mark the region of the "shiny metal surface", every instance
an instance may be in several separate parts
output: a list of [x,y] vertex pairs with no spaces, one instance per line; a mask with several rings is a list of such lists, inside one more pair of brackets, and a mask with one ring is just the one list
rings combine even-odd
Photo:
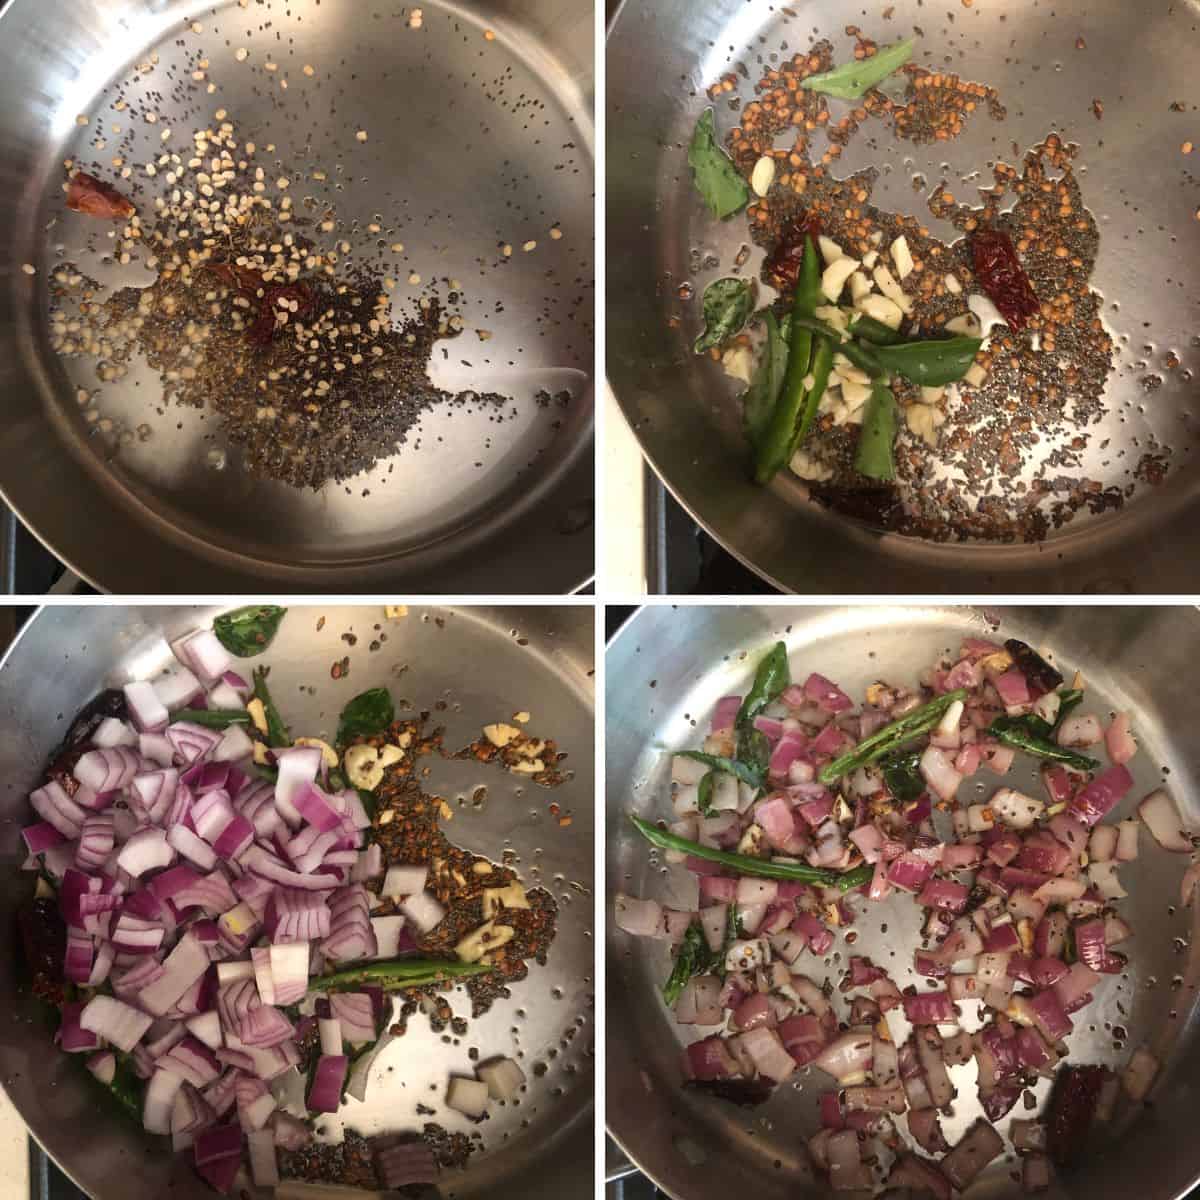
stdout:
[[[607,370],[610,381],[655,470],[699,522],[734,553],[777,586],[802,593],[937,593],[950,571],[962,592],[1193,592],[1200,586],[1200,565],[1185,552],[1200,500],[1193,416],[1200,293],[1184,265],[1200,248],[1191,162],[1179,148],[1193,133],[1169,105],[1187,96],[1196,63],[1195,5],[1075,1],[931,6],[912,0],[861,11],[826,0],[790,5],[748,5],[738,0],[625,0],[612,26],[607,47]],[[854,138],[836,169],[839,176],[873,164],[883,171],[872,200],[885,209],[916,215],[939,237],[954,231],[928,214],[924,197],[940,179],[971,203],[997,156],[1011,163],[1053,128],[1080,145],[1082,195],[1100,223],[1100,253],[1094,279],[1117,350],[1104,426],[1093,429],[1087,474],[1124,488],[1151,435],[1172,450],[1165,484],[1140,489],[1119,515],[1079,519],[1042,545],[942,545],[879,533],[803,499],[799,481],[785,472],[765,491],[747,483],[736,384],[690,348],[700,328],[700,295],[708,280],[729,273],[739,247],[749,244],[744,216],[716,223],[694,192],[685,152],[695,120],[709,103],[703,90],[726,72],[746,71],[737,90],[716,105],[719,130],[737,121],[726,100],[752,97],[753,83],[786,42],[788,56],[821,36],[844,48],[847,21],[883,43],[921,31],[919,58],[997,87],[1009,113],[1002,125],[979,115],[955,141],[917,147],[885,135]],[[755,247],[743,272],[757,278],[762,253]],[[686,280],[697,298],[683,304],[675,292]],[[696,273],[693,256],[720,262]],[[1090,109],[1093,98],[1103,99],[1102,121]],[[1181,360],[1177,369],[1164,369],[1170,351]],[[925,175],[927,187],[913,191],[914,174]]]
[[[593,700],[592,696],[593,620],[591,607],[428,609],[413,605],[406,620],[384,621],[382,609],[315,606],[291,609],[268,654],[273,694],[294,732],[330,736],[345,700],[370,686],[389,686],[399,710],[445,702],[446,745],[457,748],[477,737],[481,725],[527,708],[533,731],[556,738],[569,754],[575,778],[552,792],[521,784],[519,778],[472,762],[429,760],[428,790],[447,799],[454,814],[445,831],[459,844],[496,859],[510,850],[526,884],[546,886],[560,903],[558,931],[545,968],[533,965],[528,978],[477,1021],[462,990],[448,993],[453,1008],[470,1022],[466,1035],[445,1041],[418,1016],[377,1062],[364,1105],[349,1100],[339,1116],[319,1124],[335,1136],[344,1124],[365,1133],[386,1129],[420,1129],[427,1119],[470,1134],[478,1128],[440,1104],[449,1073],[472,1073],[471,1053],[517,1057],[528,1078],[527,1092],[515,1106],[494,1106],[466,1172],[443,1172],[440,1192],[448,1196],[586,1197],[592,1190],[592,1044]],[[15,906],[30,893],[33,878],[17,869],[23,858],[18,830],[28,820],[26,792],[80,704],[100,689],[155,670],[169,659],[167,640],[208,620],[214,609],[68,606],[43,609],[29,622],[0,667],[0,714],[7,731],[0,757],[0,907],[11,930]],[[0,1004],[8,1015],[0,1034],[0,1082],[38,1140],[77,1183],[98,1200],[126,1200],[131,1196],[191,1198],[211,1195],[185,1160],[136,1128],[85,1075],[77,1058],[55,1052],[40,1003],[27,993],[19,950],[11,936],[0,950]],[[331,682],[330,663],[350,654],[349,676]],[[552,800],[574,819],[566,829],[547,811]],[[489,790],[481,809],[469,797],[481,783]],[[432,1118],[416,1112],[421,1101],[438,1110]],[[368,647],[382,631],[388,639],[377,652]],[[352,649],[341,637],[349,631],[358,637]]]
[[[7,410],[0,436],[0,490],[21,516],[70,566],[95,584],[129,593],[253,591],[268,582],[289,591],[550,592],[572,591],[592,575],[592,5],[585,0],[492,0],[368,5],[355,0],[233,0],[12,0],[0,20],[0,388]],[[186,144],[223,109],[243,139],[274,147],[263,165],[296,176],[294,203],[336,208],[338,231],[361,261],[396,241],[393,317],[407,316],[427,291],[460,292],[465,334],[434,347],[433,381],[451,391],[492,390],[514,398],[501,424],[487,411],[441,407],[428,412],[409,444],[371,471],[313,492],[250,478],[205,412],[160,404],[161,385],[143,361],[120,384],[98,385],[95,359],[59,360],[47,343],[47,281],[59,261],[71,261],[104,285],[146,285],[154,276],[136,262],[119,268],[82,249],[97,222],[64,209],[63,160],[96,163],[117,182],[113,154],[136,166],[143,205],[165,185],[143,175],[143,164],[162,152],[161,129],[173,124],[174,143]],[[117,424],[110,436],[87,423],[76,399],[77,386],[101,393],[97,411]],[[146,423],[152,432],[113,449],[117,434]],[[566,407],[535,401],[540,391],[572,394]],[[136,115],[143,100],[160,118],[151,125]]]
[[[812,1200],[829,1195],[826,1183],[812,1178],[803,1143],[819,1126],[817,1097],[832,1081],[815,1067],[802,1070],[761,1108],[745,1110],[681,1088],[680,1046],[695,1039],[667,1013],[658,991],[671,961],[666,944],[627,937],[611,922],[611,894],[618,889],[687,908],[695,904],[695,885],[682,867],[651,866],[646,846],[624,819],[628,810],[656,819],[669,812],[668,751],[695,746],[718,696],[745,691],[761,651],[778,638],[787,641],[794,675],[815,670],[835,679],[855,698],[877,677],[909,683],[944,650],[957,648],[962,635],[1016,637],[1051,651],[1066,676],[1081,670],[1090,693],[1087,709],[1105,717],[1112,709],[1130,710],[1142,750],[1132,762],[1137,787],[1118,812],[1129,816],[1141,796],[1164,777],[1192,828],[1200,821],[1196,786],[1200,746],[1190,685],[1178,667],[1200,649],[1200,613],[1191,608],[1001,608],[984,613],[964,607],[793,607],[642,608],[607,648],[606,821],[608,892],[606,1106],[609,1132],[643,1171],[677,1200],[719,1200],[748,1193],[765,1200]],[[1121,868],[1129,898],[1119,906],[1134,928],[1126,973],[1105,982],[1068,1041],[1071,1061],[1123,1063],[1130,1049],[1145,1039],[1166,1065],[1144,1111],[1118,1108],[1118,1119],[1077,1170],[1063,1176],[1049,1196],[1095,1200],[1175,1200],[1200,1178],[1200,1151],[1191,1129],[1200,1071],[1200,1043],[1197,1039],[1197,913],[1174,908],[1186,859],[1159,851],[1143,832],[1138,860]],[[915,904],[857,902],[855,950],[888,969],[901,989],[914,982],[911,953],[919,927]],[[973,1063],[950,1071],[959,1096],[942,1127],[953,1144],[979,1112]],[[1011,1151],[971,1188],[972,1200],[1020,1195]],[[839,936],[828,960],[804,955],[796,967],[818,982],[841,980],[848,948]],[[1018,789],[1035,774],[1025,762],[1011,774]],[[1114,1052],[1114,1026],[1128,1030],[1127,1050]],[[973,1002],[963,1005],[964,1027],[978,1028]],[[978,782],[984,796],[997,786],[991,778]],[[1035,1094],[1044,1103],[1049,1086],[1042,1080]]]

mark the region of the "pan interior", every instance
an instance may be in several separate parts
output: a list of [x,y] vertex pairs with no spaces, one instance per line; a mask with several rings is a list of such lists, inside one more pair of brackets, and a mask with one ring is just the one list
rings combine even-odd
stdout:
[[[720,539],[786,587],[812,591],[813,564],[793,551],[796,538],[816,539],[832,560],[843,546],[877,546],[864,523],[819,509],[798,478],[784,471],[766,493],[747,484],[739,395],[743,387],[690,349],[702,326],[700,298],[709,281],[733,273],[757,279],[763,252],[751,247],[744,214],[717,222],[695,194],[685,155],[693,124],[710,102],[722,134],[734,126],[763,71],[826,37],[840,62],[853,48],[848,22],[882,44],[917,34],[916,62],[997,87],[1009,115],[999,124],[979,110],[956,140],[920,145],[897,140],[884,123],[870,121],[829,169],[840,177],[870,165],[881,171],[871,203],[918,218],[935,236],[953,241],[959,234],[930,214],[925,200],[941,181],[963,203],[978,204],[976,188],[991,186],[995,162],[1015,164],[1052,130],[1081,147],[1075,166],[1085,202],[1100,226],[1099,258],[1092,279],[1116,353],[1105,396],[1106,417],[1088,427],[1079,467],[1063,472],[1127,494],[1123,509],[1092,516],[1086,509],[1049,535],[1045,548],[970,544],[954,561],[993,569],[1054,568],[1059,555],[1092,552],[1163,522],[1198,494],[1194,409],[1199,292],[1181,263],[1200,246],[1200,227],[1188,195],[1192,159],[1180,151],[1190,134],[1178,109],[1191,73],[1192,10],[1086,3],[930,6],[911,0],[852,15],[829,1],[749,8],[732,0],[699,7],[682,0],[652,6],[628,0],[609,39],[608,226],[629,230],[629,244],[609,261],[608,282],[609,378],[644,448],[670,488]],[[946,566],[950,558],[935,545],[889,536],[881,548],[895,558]],[[991,485],[986,465],[979,473],[945,472],[969,498]],[[1154,453],[1168,466],[1162,483],[1148,484],[1138,463]],[[704,90],[726,76],[736,87],[711,102]],[[827,144],[819,128],[813,135],[816,159]],[[833,122],[851,105],[831,100]],[[1092,99],[1101,100],[1102,120],[1093,115]],[[759,305],[775,296],[760,285]]]
[[[1165,779],[1192,828],[1200,814],[1195,798],[1195,754],[1190,730],[1181,727],[1178,695],[1152,643],[1168,633],[1152,613],[1171,613],[1171,636],[1196,636],[1195,615],[1188,610],[1105,610],[1105,619],[1086,631],[1064,610],[997,610],[998,627],[967,608],[689,610],[669,631],[644,609],[610,646],[607,670],[621,677],[621,716],[608,718],[609,888],[687,910],[696,904],[696,883],[683,869],[652,861],[645,843],[630,833],[625,810],[655,820],[669,814],[669,752],[697,747],[718,697],[745,693],[760,655],[778,638],[787,642],[794,679],[815,670],[838,682],[857,703],[875,679],[909,684],[943,652],[955,653],[963,636],[1017,637],[1052,653],[1068,681],[1081,670],[1089,693],[1084,709],[1106,720],[1112,711],[1130,711],[1141,749],[1130,765],[1137,783],[1117,815],[1129,816],[1138,798]],[[609,930],[609,1035],[608,1125],[630,1156],[675,1197],[719,1196],[738,1178],[770,1197],[826,1195],[825,1182],[813,1177],[802,1142],[820,1127],[817,1098],[836,1084],[816,1067],[802,1068],[761,1107],[744,1110],[681,1087],[679,1051],[699,1033],[676,1023],[659,995],[672,961],[666,944],[627,936]],[[1068,1061],[1123,1065],[1132,1049],[1145,1041],[1166,1065],[1168,1080],[1156,1101],[1156,1112],[1168,1112],[1193,1069],[1197,966],[1192,913],[1178,906],[1179,881],[1187,861],[1157,848],[1143,830],[1138,861],[1121,866],[1128,895],[1117,907],[1134,929],[1126,972],[1103,983],[1096,1000],[1076,1017]],[[839,985],[851,954],[866,956],[888,971],[899,988],[930,989],[911,969],[921,924],[915,903],[896,896],[877,904],[856,900],[853,945],[839,933],[828,957],[804,954],[793,969],[820,984]],[[980,1114],[974,1061],[950,1072],[958,1095],[941,1125],[952,1146]],[[1028,758],[1019,754],[1008,778],[982,772],[964,782],[959,799],[974,804],[1004,784],[1037,796],[1043,792]],[[1060,1194],[1125,1196],[1110,1163],[1091,1157]],[[1020,1167],[1009,1145],[978,1186],[982,1197],[1017,1193]],[[1110,1144],[1144,1148],[1153,1116],[1120,1107]],[[961,1003],[963,1029],[980,1029],[980,1002]],[[1020,1102],[996,1127],[1006,1135],[1010,1120],[1037,1116]],[[1038,1111],[1050,1093],[1045,1079],[1033,1091]],[[1168,1136],[1176,1118],[1167,1116],[1149,1134]],[[844,1021],[849,1000],[835,994],[834,1007]],[[1180,1163],[1178,1175],[1194,1176],[1195,1164]]]
[[[590,610],[411,608],[406,619],[386,620],[381,607],[293,606],[262,662],[269,663],[271,693],[293,733],[333,739],[344,703],[368,687],[388,687],[400,717],[432,710],[431,724],[444,726],[446,748],[457,749],[478,737],[482,725],[528,710],[531,730],[560,742],[573,773],[561,787],[547,791],[491,766],[427,756],[423,789],[446,800],[451,815],[442,825],[448,839],[495,861],[512,860],[526,885],[547,888],[560,906],[556,932],[545,967],[530,963],[529,975],[478,1020],[462,987],[445,994],[467,1028],[434,1030],[419,1011],[408,1017],[406,1031],[376,1060],[365,1102],[350,1102],[315,1124],[319,1140],[340,1140],[341,1132],[419,1131],[429,1120],[471,1139],[474,1150],[464,1170],[442,1172],[445,1196],[585,1194],[591,1167],[578,1161],[578,1145],[590,1145],[592,1094],[592,963],[593,784]],[[0,845],[8,882],[0,893],[10,910],[30,892],[30,876],[21,872],[20,826],[27,823],[27,790],[81,703],[100,688],[151,675],[172,660],[167,641],[210,620],[212,609],[44,609],[19,640],[0,671],[0,706],[12,735],[4,755],[3,822]],[[199,1198],[207,1189],[186,1163],[115,1111],[73,1060],[50,1047],[39,1005],[25,990],[19,953],[0,962],[0,990],[10,1011],[20,1014],[0,1040],[0,1080],[35,1136],[89,1194],[102,1198],[140,1194]],[[443,1106],[449,1076],[473,1076],[476,1064],[503,1055],[519,1061],[527,1086],[512,1105],[491,1104],[488,1120],[478,1125]],[[331,666],[347,658],[349,666],[338,680],[331,679]],[[572,819],[561,826],[551,803]]]
[[[37,378],[53,426],[98,484],[174,535],[271,564],[332,566],[413,552],[460,534],[498,529],[518,517],[563,476],[589,442],[592,344],[587,298],[592,265],[590,124],[578,69],[553,55],[543,27],[502,5],[363,5],[354,0],[256,0],[218,5],[96,5],[80,41],[94,40],[86,61],[47,61],[51,136],[34,179],[27,180],[12,261],[37,267],[36,300],[25,304],[20,350]],[[163,188],[164,164],[152,180],[145,171],[166,150],[191,154],[193,131],[231,121],[242,144],[252,140],[268,180],[289,175],[295,211],[319,222],[332,209],[343,261],[370,265],[389,281],[392,319],[411,317],[421,297],[435,295],[464,317],[464,333],[435,343],[433,382],[451,392],[496,392],[512,399],[497,411],[472,402],[428,409],[404,446],[370,470],[314,491],[252,477],[210,411],[162,404],[159,377],[141,358],[120,382],[101,382],[95,357],[58,358],[48,342],[46,280],[65,262],[107,287],[144,286],[154,277],[141,260],[119,265],[103,223],[65,209],[61,187],[66,159],[129,191],[144,213]],[[25,14],[16,0],[2,31],[15,36]],[[123,181],[114,157],[134,172]]]

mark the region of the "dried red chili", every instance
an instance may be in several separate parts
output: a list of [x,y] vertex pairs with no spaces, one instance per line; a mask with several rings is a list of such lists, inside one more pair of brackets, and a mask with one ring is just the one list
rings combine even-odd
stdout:
[[135,213],[135,205],[110,185],[84,171],[78,171],[69,180],[66,204],[71,210],[106,219],[126,219]]
[[804,254],[807,234],[815,239],[821,234],[820,218],[809,211],[794,218],[783,231],[779,240],[766,262],[766,280],[782,294],[790,294],[795,288]]
[[271,341],[277,329],[276,313],[282,311],[277,302],[282,299],[297,303],[295,312],[289,311],[289,318],[303,319],[309,316],[314,306],[314,297],[307,284],[301,282],[296,284],[266,287],[257,318],[247,332],[248,339],[258,345],[265,345]]
[[1040,306],[1029,279],[1019,261],[1015,248],[1007,235],[997,230],[981,230],[971,236],[970,242],[975,273],[985,291],[1010,327],[1015,331],[1024,328],[1027,318],[1038,313]]
[[1077,1158],[1082,1151],[1098,1105],[1100,1091],[1109,1073],[1106,1068],[1096,1065],[1067,1065],[1058,1072],[1046,1120],[1047,1148],[1052,1158],[1059,1164],[1066,1164]]
[[288,311],[289,318],[306,319],[315,307],[315,298],[311,288],[305,282],[283,285],[267,285],[260,273],[251,269],[224,262],[204,264],[205,269],[219,276],[227,285],[240,291],[257,304],[257,315],[246,331],[247,340],[262,347],[271,341],[278,327],[275,313],[284,311],[277,302],[281,299],[298,304],[295,312]]

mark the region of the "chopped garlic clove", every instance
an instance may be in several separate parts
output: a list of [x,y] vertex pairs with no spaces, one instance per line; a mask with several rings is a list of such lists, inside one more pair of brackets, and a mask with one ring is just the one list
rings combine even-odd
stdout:
[[914,269],[913,259],[905,236],[902,235],[894,240],[890,248],[891,256],[896,267],[896,274],[900,280],[905,279]]
[[863,298],[857,305],[860,311],[892,329],[898,329],[903,319],[903,313],[901,309],[894,301],[883,295],[872,294]]
[[938,429],[945,421],[945,415],[937,406],[921,403],[914,403],[905,408],[905,420],[909,430],[919,437],[931,448],[936,448],[938,441]]
[[873,290],[873,281],[860,270],[856,270],[849,278],[850,291],[853,301],[857,302]]
[[961,293],[962,289],[961,283],[953,273],[947,273],[944,277],[945,286],[948,292],[956,295]]
[[963,381],[969,385],[975,387],[980,387],[985,381],[987,377],[986,369],[979,362],[973,362],[963,376]]
[[846,408],[852,415],[864,407],[871,394],[871,387],[869,383],[865,384],[856,381],[844,380],[841,386],[842,395]]
[[835,353],[833,364],[833,371],[840,378],[860,383],[870,383],[870,377],[865,371],[853,364],[840,353]]
[[749,346],[735,346],[729,348],[722,354],[721,361],[722,367],[726,375],[742,382],[748,386],[751,382],[755,363],[753,352]]
[[826,266],[831,265],[839,259],[845,257],[842,248],[830,238],[824,235],[818,235],[818,245]]
[[799,449],[793,455],[789,464],[791,471],[801,478],[821,482],[831,479],[834,473],[833,469],[814,457],[803,449]]
[[324,765],[328,768],[336,768],[338,764],[338,756],[333,747],[321,739],[313,737],[301,737],[294,739],[293,745],[299,747],[320,748]]
[[920,389],[921,395],[921,402],[928,405],[933,405],[939,403],[945,395],[945,386],[929,387],[922,386]]
[[465,936],[455,947],[455,953],[460,960],[466,962],[478,962],[485,954],[506,944],[515,937],[515,931],[511,926],[495,924],[494,920],[490,920]]
[[763,197],[767,195],[774,180],[776,169],[775,161],[772,157],[764,155],[758,159],[753,169],[751,177],[751,188],[757,196]]
[[863,266],[870,270],[874,268],[879,258],[879,254],[877,250],[872,250],[864,254],[862,261]]
[[503,748],[516,738],[521,737],[521,730],[513,726],[502,723],[497,723],[483,726],[483,733],[488,742],[499,748]]
[[524,888],[519,882],[514,880],[504,887],[487,889],[482,890],[482,906],[485,919],[490,920],[503,909],[527,909],[531,907]]
[[833,413],[841,404],[840,384],[835,383],[826,388],[818,404],[818,414]]
[[821,290],[830,301],[836,303],[848,278],[860,265],[858,261],[844,256],[827,266],[822,275],[821,282]]
[[370,745],[359,744],[348,748],[343,757],[343,765],[348,781],[356,788],[372,791],[383,781],[384,769],[380,763],[378,750]]
[[891,272],[886,266],[881,264],[874,269],[873,276],[881,292],[898,306],[906,316],[912,313],[912,302]]
[[980,336],[981,328],[978,320],[973,313],[968,312],[959,315],[947,321],[944,327],[947,331],[973,337]]
[[1005,320],[990,298],[982,294],[971,294],[968,298],[968,306],[977,319],[980,325],[982,336],[986,337],[993,326],[1006,324]]
[[841,309],[834,305],[823,305],[815,308],[814,313],[816,318],[823,321],[841,333],[846,333],[848,329],[848,324],[846,316]]

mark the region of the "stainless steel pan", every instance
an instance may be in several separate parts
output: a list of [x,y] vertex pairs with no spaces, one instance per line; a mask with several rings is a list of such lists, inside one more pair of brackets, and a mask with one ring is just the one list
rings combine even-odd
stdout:
[[[682,504],[724,546],[778,587],[804,593],[939,593],[950,573],[964,593],[1191,592],[1200,582],[1200,567],[1187,552],[1200,492],[1192,414],[1198,356],[1194,337],[1200,297],[1186,264],[1200,249],[1192,159],[1179,151],[1195,131],[1169,105],[1187,97],[1198,59],[1189,6],[1125,4],[1118,0],[927,5],[911,0],[851,12],[833,0],[748,5],[737,0],[624,0],[612,26],[607,47],[607,372],[611,384],[652,465]],[[872,200],[887,209],[919,215],[938,237],[956,236],[926,212],[923,196],[942,178],[970,199],[999,155],[1009,162],[1053,128],[1081,144],[1082,192],[1102,231],[1094,284],[1105,298],[1104,315],[1119,353],[1108,391],[1109,417],[1093,434],[1089,475],[1124,488],[1151,435],[1172,450],[1165,484],[1141,490],[1119,515],[1076,521],[1043,545],[940,545],[878,532],[803,500],[798,479],[781,477],[765,492],[748,484],[734,383],[689,350],[700,326],[699,297],[708,280],[729,272],[747,231],[743,217],[716,223],[693,193],[685,149],[695,120],[709,103],[703,90],[726,72],[747,72],[733,97],[751,98],[753,82],[785,43],[789,55],[823,36],[844,48],[848,21],[883,43],[921,31],[921,58],[998,87],[1009,112],[1004,124],[975,120],[955,142],[916,147],[885,136],[855,138],[837,168],[840,175],[872,164],[884,170]],[[727,130],[736,117],[724,99],[717,105],[719,126]],[[675,292],[687,280],[698,298],[685,305]],[[756,248],[743,271],[757,277],[762,254]],[[929,183],[916,193],[910,179],[919,172]],[[1103,100],[1103,120],[1090,111],[1093,98]],[[1175,370],[1165,366],[1172,350],[1181,361]],[[696,256],[721,264],[695,269]]]
[[[78,573],[100,587],[130,593],[240,593],[271,588],[293,592],[558,593],[574,590],[592,575],[592,6],[585,0],[492,0],[364,5],[355,0],[229,0],[11,0],[0,19],[0,384],[6,412],[0,435],[0,491],[29,527]],[[467,332],[434,348],[434,381],[451,391],[490,390],[514,397],[511,418],[498,425],[492,413],[435,409],[421,422],[419,450],[412,443],[368,473],[313,493],[251,478],[216,432],[212,414],[161,405],[158,378],[143,365],[119,385],[98,385],[93,359],[59,360],[47,343],[47,279],[60,261],[74,261],[101,284],[146,285],[153,275],[136,264],[117,269],[82,249],[97,223],[63,207],[64,159],[96,165],[112,178],[111,155],[139,165],[161,152],[160,130],[173,122],[176,143],[211,121],[224,108],[246,140],[275,145],[279,171],[324,166],[327,179],[297,181],[295,203],[333,204],[354,254],[373,256],[378,239],[400,243],[392,312],[404,316],[435,279],[442,298],[458,280]],[[76,401],[77,387],[100,393],[91,425]],[[541,391],[572,396],[566,406],[536,402]],[[149,125],[134,114],[146,99],[161,120]],[[122,429],[133,439],[113,450]]]
[[[440,1190],[449,1196],[590,1196],[592,1172],[592,1009],[593,733],[591,673],[594,636],[590,607],[413,609],[403,621],[385,621],[381,608],[317,606],[291,609],[269,654],[273,694],[296,731],[332,734],[343,702],[369,686],[389,686],[397,702],[426,708],[444,700],[448,746],[466,745],[484,723],[528,709],[534,727],[567,748],[574,778],[551,794],[477,763],[430,761],[429,790],[446,798],[454,813],[448,836],[482,855],[515,854],[525,881],[550,888],[560,904],[558,931],[545,968],[533,967],[527,980],[450,1044],[418,1018],[379,1061],[364,1105],[349,1104],[328,1124],[336,1136],[342,1120],[363,1132],[420,1127],[428,1118],[470,1133],[475,1127],[440,1108],[448,1073],[470,1073],[470,1050],[519,1057],[529,1083],[518,1105],[495,1110],[482,1129],[483,1145],[463,1175],[444,1171]],[[33,878],[18,869],[23,856],[17,830],[28,821],[26,793],[80,704],[101,689],[155,670],[169,660],[168,640],[210,618],[214,610],[197,608],[70,606],[43,609],[30,620],[0,666],[0,713],[7,731],[0,757],[0,908],[6,929],[14,931],[15,907],[29,894]],[[34,1135],[71,1178],[97,1200],[124,1200],[131,1196],[197,1198],[212,1195],[185,1162],[114,1109],[76,1062],[53,1049],[45,1017],[30,993],[14,932],[0,949],[0,1082]],[[329,666],[349,653],[350,675],[333,683]],[[552,799],[574,818],[566,829],[547,811]],[[489,790],[481,809],[467,800],[481,783]],[[440,1109],[435,1118],[417,1115],[421,1100]],[[349,631],[358,638],[352,649],[341,637]],[[376,652],[369,647],[383,633],[387,639]]]
[[[646,844],[629,827],[626,810],[657,818],[669,811],[667,751],[693,746],[717,697],[744,691],[761,651],[776,639],[786,639],[794,671],[820,671],[858,697],[876,677],[912,682],[920,670],[968,634],[1013,636],[1052,651],[1065,673],[1081,670],[1097,714],[1125,708],[1132,713],[1141,749],[1132,763],[1139,797],[1165,777],[1191,827],[1200,820],[1196,787],[1200,745],[1188,663],[1200,646],[1200,614],[1193,608],[1005,608],[897,607],[726,607],[644,608],[617,635],[606,654],[607,885],[610,894],[618,889],[690,907],[695,887],[681,867],[650,867]],[[666,947],[617,932],[610,916],[607,937],[607,1119],[610,1132],[637,1165],[676,1200],[716,1200],[749,1193],[766,1200],[826,1197],[828,1186],[811,1175],[803,1143],[819,1126],[816,1099],[831,1081],[811,1067],[759,1109],[742,1110],[681,1088],[680,1046],[691,1039],[664,1008],[658,990],[670,967]],[[1143,833],[1139,860],[1122,868],[1129,899],[1120,902],[1135,931],[1127,972],[1106,984],[1069,1040],[1072,1061],[1124,1062],[1130,1050],[1144,1040],[1166,1065],[1144,1111],[1119,1109],[1117,1121],[1081,1169],[1063,1177],[1051,1196],[1105,1200],[1175,1200],[1200,1178],[1200,1150],[1192,1131],[1200,1048],[1197,1030],[1197,912],[1178,909],[1179,883],[1186,859],[1159,851]],[[918,930],[914,905],[861,905],[854,950],[887,967],[901,989],[916,981],[910,967]],[[952,1144],[979,1113],[973,1065],[951,1071],[959,1093],[945,1131]],[[972,1198],[1020,1195],[1011,1152],[972,1187]],[[839,938],[829,960],[803,959],[814,981],[841,980],[847,950]],[[1125,1050],[1114,1050],[1118,1026],[1126,1030]],[[1033,768],[1019,763],[1028,784],[1034,786]],[[1044,1080],[1035,1091],[1042,1103],[1049,1092]]]

